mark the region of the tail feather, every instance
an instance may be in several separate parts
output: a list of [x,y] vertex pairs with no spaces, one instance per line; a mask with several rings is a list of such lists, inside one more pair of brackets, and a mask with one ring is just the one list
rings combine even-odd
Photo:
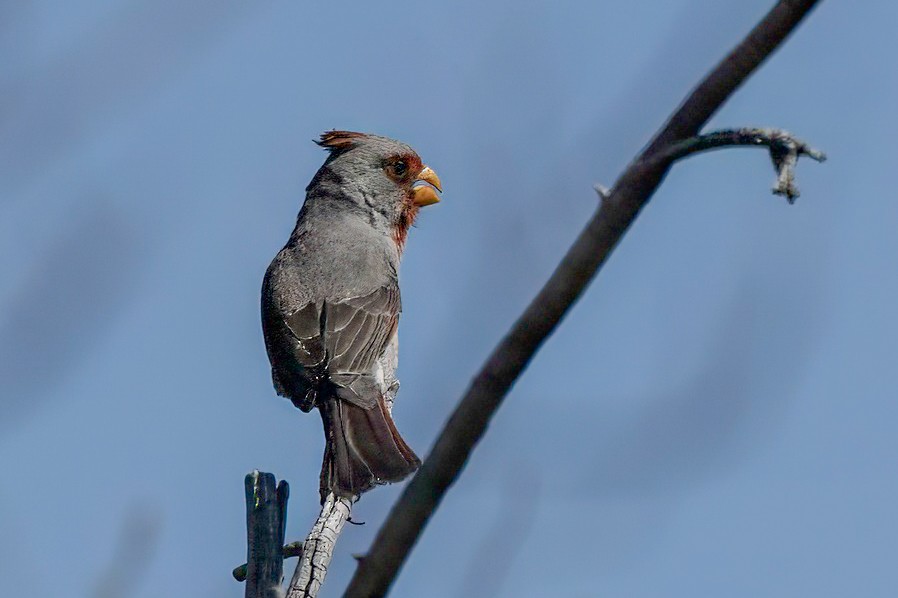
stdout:
[[420,466],[420,460],[401,437],[382,399],[370,410],[334,397],[329,397],[319,405],[326,434],[326,448],[322,467],[320,488],[322,503],[328,492],[347,497],[357,496],[378,484],[400,481]]

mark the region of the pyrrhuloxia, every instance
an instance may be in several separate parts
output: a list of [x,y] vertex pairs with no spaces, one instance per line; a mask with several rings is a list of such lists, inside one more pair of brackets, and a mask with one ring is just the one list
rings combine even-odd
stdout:
[[377,484],[399,481],[418,468],[420,461],[400,436],[391,417],[392,400],[399,386],[394,374],[398,358],[397,327],[401,306],[397,272],[407,233],[420,207],[439,202],[440,180],[408,145],[385,137],[345,131],[325,132],[317,143],[329,151],[329,155],[306,189],[306,198],[289,241],[272,262],[265,275],[262,292],[262,323],[275,389],[305,413],[317,407],[323,420],[326,444],[320,482],[322,502],[329,491],[344,497],[356,497]]

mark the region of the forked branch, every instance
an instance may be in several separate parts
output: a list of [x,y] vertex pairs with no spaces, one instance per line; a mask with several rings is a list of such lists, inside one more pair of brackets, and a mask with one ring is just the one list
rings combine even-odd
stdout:
[[[690,94],[646,148],[627,168],[604,198],[598,210],[578,237],[546,284],[490,356],[443,429],[428,457],[394,506],[347,588],[346,595],[353,597],[382,596],[386,593],[427,522],[450,486],[457,478],[495,411],[536,352],[591,281],[640,211],[648,202],[675,160],[696,151],[704,143],[718,143],[707,137],[697,137],[701,129],[725,101],[782,42],[816,4],[818,0],[780,0],[756,27],[705,78]],[[777,191],[792,201],[797,194],[793,180],[793,169],[799,153],[814,154],[786,145],[787,152],[777,149],[772,153],[778,173]]]

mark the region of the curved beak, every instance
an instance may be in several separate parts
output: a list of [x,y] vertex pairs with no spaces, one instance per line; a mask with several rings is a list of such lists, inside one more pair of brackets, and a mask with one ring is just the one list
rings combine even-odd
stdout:
[[417,206],[425,206],[434,204],[440,201],[438,192],[442,192],[441,185],[441,181],[435,172],[429,167],[425,165],[418,174],[413,184],[412,193],[413,203]]

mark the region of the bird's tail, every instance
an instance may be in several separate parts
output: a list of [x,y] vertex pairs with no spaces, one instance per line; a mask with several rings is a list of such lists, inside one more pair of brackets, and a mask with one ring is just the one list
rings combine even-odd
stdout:
[[401,437],[382,398],[369,410],[331,395],[319,404],[326,438],[326,446],[320,480],[321,499],[323,504],[328,492],[345,497],[356,497],[378,484],[400,481],[418,468],[420,460]]

